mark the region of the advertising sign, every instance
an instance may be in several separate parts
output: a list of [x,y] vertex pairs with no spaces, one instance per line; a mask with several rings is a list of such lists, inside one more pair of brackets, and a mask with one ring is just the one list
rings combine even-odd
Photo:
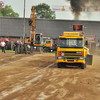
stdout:
[[88,6],[82,7],[79,9],[78,10],[69,6],[52,6],[52,10],[55,11],[66,11],[79,12],[95,12],[100,11],[100,7],[96,6]]
[[5,8],[5,1],[4,0],[0,0],[0,8]]

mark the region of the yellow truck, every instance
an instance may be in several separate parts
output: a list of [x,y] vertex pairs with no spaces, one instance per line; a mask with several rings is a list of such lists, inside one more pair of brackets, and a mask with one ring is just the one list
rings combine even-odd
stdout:
[[56,61],[58,68],[65,67],[67,66],[65,65],[78,66],[82,68],[80,69],[82,69],[86,68],[86,64],[91,65],[92,65],[92,60],[93,56],[89,54],[89,49],[86,47],[84,46],[89,44],[87,43],[89,42],[85,42],[85,34],[82,32],[64,32],[63,35],[59,36],[59,40],[57,49],[57,53],[55,57],[56,57]]

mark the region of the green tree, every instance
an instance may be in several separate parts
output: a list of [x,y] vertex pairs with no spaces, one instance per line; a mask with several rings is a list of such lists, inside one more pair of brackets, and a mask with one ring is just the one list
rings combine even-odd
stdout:
[[40,4],[39,3],[36,7],[35,5],[35,17],[38,18],[52,19],[55,19],[56,18],[55,11],[52,11],[50,8],[50,6],[44,3]]
[[6,5],[5,8],[0,8],[0,16],[13,17],[19,17],[19,14],[14,12],[12,8],[11,7],[11,6]]

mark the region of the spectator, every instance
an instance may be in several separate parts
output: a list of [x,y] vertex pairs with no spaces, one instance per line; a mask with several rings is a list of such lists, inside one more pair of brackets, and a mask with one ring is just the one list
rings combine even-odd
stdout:
[[2,40],[0,44],[1,46],[2,52],[6,53],[5,52],[5,45],[6,45],[4,41]]
[[15,42],[14,47],[15,45],[15,54],[18,54],[18,50],[19,42],[17,42],[19,41]]

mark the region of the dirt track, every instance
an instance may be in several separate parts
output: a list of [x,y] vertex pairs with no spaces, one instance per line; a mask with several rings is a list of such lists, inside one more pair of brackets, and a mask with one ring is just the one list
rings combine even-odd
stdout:
[[7,54],[0,53],[0,96],[0,100],[100,100],[100,56],[94,56],[94,59],[93,66],[87,66],[87,68],[85,69],[81,69],[77,67],[61,68],[59,69],[54,62],[55,61],[54,54],[45,54],[25,55],[13,55],[15,54],[5,53]]

